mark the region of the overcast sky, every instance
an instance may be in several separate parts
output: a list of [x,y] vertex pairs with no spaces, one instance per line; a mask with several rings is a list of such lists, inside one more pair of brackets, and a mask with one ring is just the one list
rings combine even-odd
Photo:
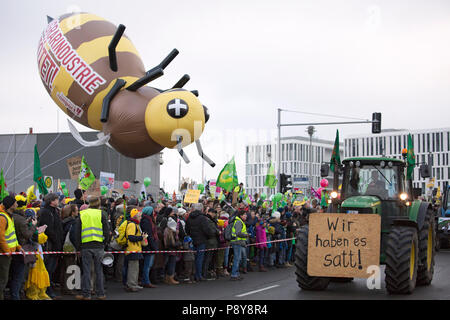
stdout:
[[[382,127],[412,129],[449,127],[450,113],[450,1],[300,1],[235,0],[219,1],[196,0],[184,1],[32,1],[25,1],[3,1],[0,13],[2,44],[0,55],[1,77],[0,82],[2,121],[0,134],[28,132],[30,126],[37,133],[63,131],[68,132],[67,117],[48,96],[38,75],[36,53],[39,37],[47,22],[46,15],[56,17],[70,11],[83,11],[98,15],[116,24],[122,23],[127,27],[125,32],[139,52],[147,69],[157,64],[175,47],[181,52],[166,69],[164,76],[150,84],[160,88],[169,88],[186,72],[192,79],[184,88],[199,90],[201,102],[209,108],[211,117],[201,138],[204,152],[218,164],[213,170],[205,163],[205,177],[214,179],[228,159],[235,154],[240,180],[244,180],[245,143],[260,139],[270,139],[276,132],[277,108],[369,119],[374,111],[383,112]],[[177,184],[179,155],[176,151],[165,149],[164,164],[161,168],[161,181],[171,193]],[[192,162],[188,165],[182,164],[182,175],[201,180],[201,162],[194,144],[184,149]],[[282,118],[283,122],[329,121],[334,119],[286,112]],[[341,140],[348,134],[370,132],[370,124],[340,126]],[[336,126],[317,127],[317,137],[334,141]],[[282,135],[306,135],[304,127],[282,128]],[[90,131],[86,127],[76,124],[79,131]]]

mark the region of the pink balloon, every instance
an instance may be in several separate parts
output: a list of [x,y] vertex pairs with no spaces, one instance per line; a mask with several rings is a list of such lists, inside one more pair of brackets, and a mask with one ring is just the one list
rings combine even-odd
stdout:
[[321,187],[325,188],[328,187],[329,183],[327,179],[323,178],[320,182]]
[[123,182],[123,187],[124,189],[128,189],[130,187],[130,183],[128,181],[124,181],[126,182]]

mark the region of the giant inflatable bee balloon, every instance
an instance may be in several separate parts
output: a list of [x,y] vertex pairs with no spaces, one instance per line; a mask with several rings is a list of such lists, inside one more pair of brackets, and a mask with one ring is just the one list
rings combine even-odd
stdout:
[[125,26],[116,26],[102,18],[88,13],[70,13],[55,19],[48,17],[48,24],[39,41],[37,55],[39,71],[43,84],[53,100],[69,117],[86,126],[100,131],[97,141],[85,141],[69,120],[69,127],[73,135],[83,146],[96,146],[107,143],[123,155],[133,158],[142,158],[158,153],[165,147],[177,149],[185,161],[190,162],[182,148],[195,141],[200,156],[213,167],[214,163],[203,153],[199,139],[209,118],[208,109],[199,102],[197,91],[189,91],[181,88],[189,81],[189,75],[184,75],[171,89],[163,90],[145,85],[162,76],[166,68],[179,52],[175,49],[158,65],[146,71],[138,52],[128,37],[124,34]]

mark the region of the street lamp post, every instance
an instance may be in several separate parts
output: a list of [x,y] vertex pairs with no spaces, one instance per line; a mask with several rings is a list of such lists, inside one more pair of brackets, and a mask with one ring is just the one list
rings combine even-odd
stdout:
[[315,130],[314,126],[308,126],[307,131],[307,132],[310,137],[310,149],[309,160],[310,164],[309,173],[309,188],[311,194],[312,182],[312,135],[314,134]]

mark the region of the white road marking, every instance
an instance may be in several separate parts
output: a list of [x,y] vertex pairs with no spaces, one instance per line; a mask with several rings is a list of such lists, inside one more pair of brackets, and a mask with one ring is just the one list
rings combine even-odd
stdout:
[[274,288],[279,286],[281,285],[274,285],[272,286],[271,286],[257,290],[252,291],[238,295],[235,296],[237,297],[241,297],[253,294],[259,292]]

